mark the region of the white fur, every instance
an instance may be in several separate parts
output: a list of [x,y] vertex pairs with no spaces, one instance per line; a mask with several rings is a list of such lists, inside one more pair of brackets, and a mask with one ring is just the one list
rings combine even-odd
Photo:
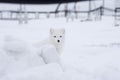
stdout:
[[65,37],[65,29],[50,29],[50,33],[49,38],[43,41],[35,43],[34,47],[35,45],[37,48],[41,47],[45,45],[50,45],[48,44],[55,46],[56,49],[59,54],[61,54],[63,48]]

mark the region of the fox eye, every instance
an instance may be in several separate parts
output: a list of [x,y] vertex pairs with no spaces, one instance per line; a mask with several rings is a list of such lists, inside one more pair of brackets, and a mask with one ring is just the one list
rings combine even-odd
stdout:
[[53,37],[56,38],[56,36]]
[[62,37],[61,35],[60,38]]

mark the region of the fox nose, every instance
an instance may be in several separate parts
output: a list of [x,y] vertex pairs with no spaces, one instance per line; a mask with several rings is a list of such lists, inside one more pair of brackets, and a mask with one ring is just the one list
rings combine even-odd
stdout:
[[57,40],[58,44],[60,41],[61,40]]

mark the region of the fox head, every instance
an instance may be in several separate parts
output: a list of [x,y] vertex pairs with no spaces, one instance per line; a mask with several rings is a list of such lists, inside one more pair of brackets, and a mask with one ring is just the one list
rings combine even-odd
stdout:
[[50,37],[52,41],[56,44],[63,44],[64,43],[65,35],[65,29],[50,29]]

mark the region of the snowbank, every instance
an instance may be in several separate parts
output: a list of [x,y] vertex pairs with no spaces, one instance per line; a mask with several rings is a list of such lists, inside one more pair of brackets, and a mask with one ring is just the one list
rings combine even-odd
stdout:
[[42,66],[35,67],[20,73],[16,74],[10,74],[5,76],[0,80],[58,80],[60,75],[63,73],[63,72],[60,66],[58,66],[60,65],[55,63],[53,64],[49,64]]
[[[120,41],[120,27],[114,27],[114,22],[113,18],[109,17],[102,17],[104,18],[100,21],[82,22],[81,23],[79,19],[72,22],[70,22],[66,23],[66,20],[62,18],[53,19],[53,18],[48,19],[44,20],[31,20],[30,19],[29,24],[17,25],[17,23],[10,21],[0,21],[0,42],[2,37],[6,36],[4,35],[6,34],[10,34],[13,36],[21,37],[16,41],[14,38],[13,41],[9,40],[5,40],[6,43],[3,50],[0,50],[0,79],[11,80],[11,79],[16,80],[16,79],[20,80],[20,78],[25,79],[29,79],[28,76],[32,76],[31,79],[36,80],[34,79],[49,80],[55,80],[53,79],[60,80],[120,80],[119,73],[120,75],[120,63],[119,65],[120,57],[120,45],[119,47]],[[39,56],[35,54],[36,52],[34,48],[27,44],[29,44],[46,39],[49,35],[49,28],[53,26],[65,27],[66,29],[65,45],[64,50],[60,58],[57,57],[54,47],[50,46],[45,47],[42,51],[41,56]],[[57,63],[59,63],[59,59],[63,67],[64,71],[63,73],[61,70],[61,66]],[[52,73],[48,74],[50,70],[51,73],[53,70],[53,75]],[[11,52],[16,52],[11,55],[10,56]],[[40,77],[38,77],[38,74],[41,74]],[[45,64],[44,61],[47,63],[49,64]],[[18,46],[16,48],[16,45],[20,45]],[[56,66],[59,65],[58,67]],[[34,69],[37,68],[36,70]],[[55,72],[54,70],[55,67]]]
[[45,45],[42,49],[40,56],[42,57],[46,64],[47,62],[47,64],[50,63],[59,63],[60,65],[60,57],[57,51],[56,52],[56,48],[52,45]]

